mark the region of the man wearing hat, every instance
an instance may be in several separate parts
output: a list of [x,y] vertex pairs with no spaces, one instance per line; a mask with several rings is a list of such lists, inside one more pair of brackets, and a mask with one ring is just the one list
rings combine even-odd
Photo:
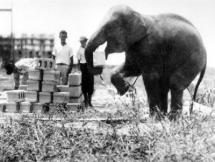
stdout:
[[91,102],[94,89],[94,78],[93,74],[92,74],[88,71],[87,64],[85,57],[85,51],[86,43],[88,39],[86,37],[82,36],[81,38],[80,36],[80,43],[81,45],[77,53],[77,58],[80,65],[80,69],[82,73],[82,90],[84,97],[84,102],[86,107],[88,106],[92,107],[93,106]]
[[65,30],[61,30],[59,34],[59,37],[61,41],[61,46],[57,49],[54,50],[53,55],[54,58],[56,62],[57,68],[57,70],[59,70],[61,75],[61,79],[60,84],[66,85],[68,80],[68,75],[71,70],[71,68],[73,64],[73,52],[71,47],[67,45],[66,41],[67,37],[67,32]]

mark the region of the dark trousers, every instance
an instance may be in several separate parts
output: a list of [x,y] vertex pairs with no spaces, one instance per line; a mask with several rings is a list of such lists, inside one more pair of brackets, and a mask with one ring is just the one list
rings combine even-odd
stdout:
[[91,74],[88,70],[86,62],[85,64],[80,63],[82,64],[80,64],[80,69],[82,73],[82,91],[84,96],[85,102],[86,103],[87,101],[89,105],[91,105],[91,101],[92,95],[94,91],[94,78],[93,74]]

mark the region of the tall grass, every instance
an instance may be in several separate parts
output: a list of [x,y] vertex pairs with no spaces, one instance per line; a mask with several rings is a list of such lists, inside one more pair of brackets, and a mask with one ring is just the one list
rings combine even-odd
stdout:
[[[20,120],[10,120],[6,123],[0,125],[0,157],[1,161],[150,161],[154,162],[165,161],[215,161],[215,118],[207,114],[207,116],[197,113],[190,116],[183,116],[176,122],[171,122],[167,119],[160,121],[155,121],[152,119],[147,119],[142,123],[142,115],[147,112],[143,111],[146,102],[139,100],[137,97],[135,103],[128,103],[118,100],[113,105],[117,106],[119,110],[113,114],[96,112],[95,110],[90,109],[83,112],[74,112],[66,110],[63,105],[56,105],[56,110],[51,113],[48,121],[44,121],[38,116],[31,117],[24,115]],[[111,131],[101,133],[86,127],[86,123],[82,124],[82,127],[78,129],[72,126],[66,127],[67,123],[79,118],[85,118],[90,116],[93,117],[97,116],[113,118],[116,117],[126,117],[129,121],[118,124],[114,123],[104,124],[97,124],[102,129],[108,127]],[[61,117],[60,128],[53,117],[57,115]],[[125,135],[125,132],[118,130],[124,130],[121,128],[127,128],[129,133]]]
[[[67,110],[66,105],[56,105],[56,109],[48,115],[48,120],[40,120],[47,115],[37,115],[33,116],[25,115],[20,119],[9,119],[6,123],[0,124],[0,161],[24,161],[28,162],[33,161],[96,161],[129,161],[169,162],[194,161],[192,162],[200,161],[205,162],[215,161],[215,120],[213,116],[209,115],[204,115],[200,113],[195,113],[190,116],[183,115],[177,122],[170,122],[167,118],[161,121],[157,121],[143,117],[148,114],[148,109],[146,100],[137,96],[133,98],[126,97],[121,99],[113,93],[113,101],[108,102],[107,107],[117,108],[116,113],[101,113],[92,109],[76,112]],[[79,128],[67,124],[80,119],[92,118],[98,117],[111,119],[108,123],[100,122],[95,122],[97,127],[93,129],[89,126],[91,122],[83,122]],[[207,95],[199,96],[198,102],[208,105],[215,104],[209,100]],[[109,122],[113,119],[119,118],[124,118],[128,120],[119,123]],[[59,117],[61,121],[56,121],[54,117]],[[98,131],[100,130],[110,130],[108,131]]]

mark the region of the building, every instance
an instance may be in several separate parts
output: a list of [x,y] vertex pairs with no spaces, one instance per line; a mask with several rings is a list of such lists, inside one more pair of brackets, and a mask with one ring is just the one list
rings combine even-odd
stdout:
[[8,60],[13,58],[14,56],[14,61],[16,61],[20,59],[20,58],[24,58],[43,57],[50,57],[54,47],[54,36],[52,35],[46,35],[42,34],[38,35],[33,35],[33,34],[29,36],[26,34],[24,34],[19,38],[14,37],[12,41],[11,37],[0,37],[0,59],[2,63],[2,60]]

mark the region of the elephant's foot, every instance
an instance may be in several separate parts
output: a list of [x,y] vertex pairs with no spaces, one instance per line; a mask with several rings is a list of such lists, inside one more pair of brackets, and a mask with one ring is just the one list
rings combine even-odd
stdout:
[[129,83],[125,82],[125,85],[123,86],[117,87],[118,94],[122,96],[123,95],[128,91],[130,86]]
[[156,120],[160,121],[164,119],[165,115],[164,116],[163,112],[161,112],[158,106],[153,106],[155,107],[150,108],[150,117]]
[[171,89],[171,109],[168,115],[169,120],[173,121],[177,121],[175,120],[179,119],[182,114],[182,110],[183,106],[182,101],[183,94],[183,90],[173,89]]
[[169,112],[168,117],[170,121],[176,121],[181,117],[182,113],[182,109],[177,109],[179,110],[171,111]]
[[111,79],[112,84],[116,87],[117,90],[119,95],[123,95],[129,90],[130,86],[130,84],[123,79],[119,74],[116,74],[112,76]]

